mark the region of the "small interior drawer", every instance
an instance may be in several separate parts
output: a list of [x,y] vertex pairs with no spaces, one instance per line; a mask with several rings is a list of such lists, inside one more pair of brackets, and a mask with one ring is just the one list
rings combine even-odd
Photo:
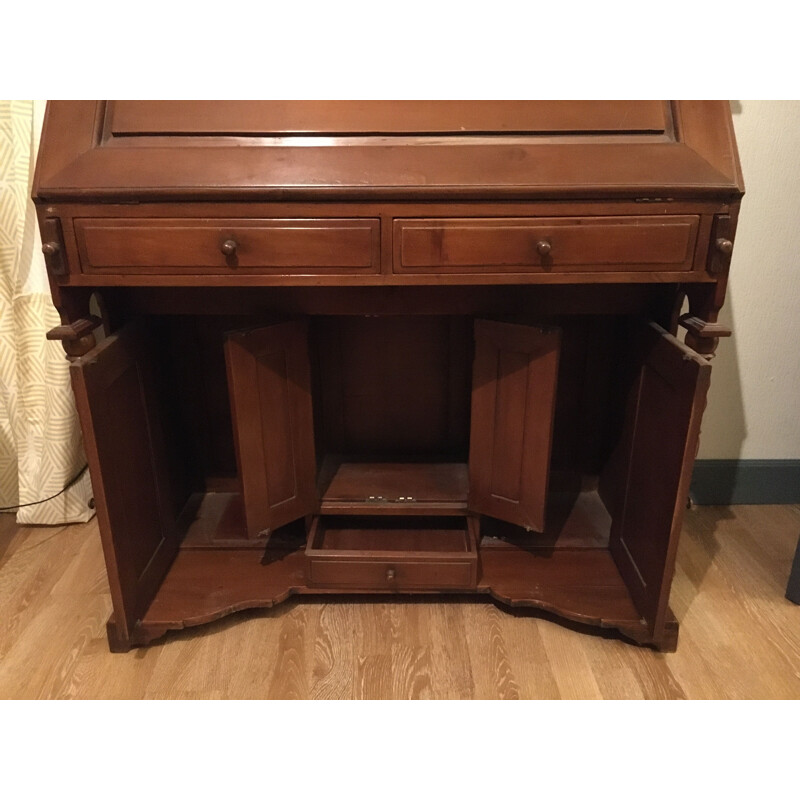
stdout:
[[411,589],[452,590],[474,588],[477,584],[477,520],[473,518],[338,517],[316,517],[309,533],[306,551],[306,567],[308,584],[322,588],[361,589],[396,591]]
[[698,215],[670,216],[530,218],[398,219],[394,220],[394,272],[401,273],[555,272],[626,272],[687,271],[693,269],[699,222]]
[[182,273],[189,271],[204,273],[256,270],[277,275],[376,273],[380,271],[380,228],[378,219],[199,219],[153,218],[125,219],[76,219],[75,226],[82,272]]

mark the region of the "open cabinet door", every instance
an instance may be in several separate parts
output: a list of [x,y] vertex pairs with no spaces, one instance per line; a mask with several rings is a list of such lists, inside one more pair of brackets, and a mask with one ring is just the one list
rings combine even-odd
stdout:
[[656,645],[665,634],[669,595],[682,520],[699,439],[700,424],[710,379],[710,363],[655,324],[640,328],[637,340],[642,346],[640,363],[628,400],[619,450],[623,455],[616,468],[621,489],[618,507],[612,510],[610,550],[638,609],[647,623]]
[[316,471],[307,322],[292,321],[261,328],[230,333],[226,340],[225,348],[235,441],[248,537],[257,537],[315,511],[317,506]]
[[469,463],[470,485],[468,507],[472,511],[538,531],[544,530],[561,332],[557,329],[476,319]]
[[170,455],[168,437],[175,433],[164,421],[159,403],[156,355],[160,351],[156,333],[143,322],[135,322],[107,338],[91,351],[71,364],[71,376],[89,464],[113,603],[117,640],[123,650],[137,621],[142,618],[168,570],[177,551],[182,532],[179,517],[190,497],[192,487],[185,467]]

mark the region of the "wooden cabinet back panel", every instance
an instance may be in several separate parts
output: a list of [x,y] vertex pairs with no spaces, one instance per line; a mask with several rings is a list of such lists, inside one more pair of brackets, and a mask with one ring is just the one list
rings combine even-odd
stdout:
[[394,271],[400,273],[440,272],[445,273],[538,271],[547,272],[614,272],[689,271],[693,267],[699,222],[698,215],[663,217],[505,218],[394,220]]
[[[380,270],[379,223],[377,219],[352,220],[344,219],[303,220],[281,219],[79,219],[75,222],[82,272],[181,272],[189,270],[200,272],[227,272],[252,269],[288,274],[376,273]],[[226,254],[222,249],[226,242],[233,242],[232,253]]]

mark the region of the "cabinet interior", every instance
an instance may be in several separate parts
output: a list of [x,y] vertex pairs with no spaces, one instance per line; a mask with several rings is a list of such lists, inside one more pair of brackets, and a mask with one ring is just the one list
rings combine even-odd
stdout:
[[[319,514],[351,517],[365,515],[389,530],[394,516],[462,516],[468,513],[470,431],[475,316],[468,315],[319,316],[309,317],[308,336]],[[482,536],[534,547],[607,546],[615,498],[623,493],[613,457],[620,443],[626,397],[636,371],[636,352],[628,343],[632,319],[621,315],[574,316],[545,320],[561,332],[544,530],[531,531],[490,517],[482,518]],[[225,359],[224,344],[228,332],[257,328],[276,320],[188,315],[150,318],[170,346],[154,352],[154,360],[171,379],[157,382],[178,483],[203,496],[205,512],[189,530],[189,543],[200,527],[206,540],[246,540]],[[516,316],[510,322],[539,325],[542,320]],[[295,523],[275,537],[302,529]],[[509,420],[512,433],[519,422]]]

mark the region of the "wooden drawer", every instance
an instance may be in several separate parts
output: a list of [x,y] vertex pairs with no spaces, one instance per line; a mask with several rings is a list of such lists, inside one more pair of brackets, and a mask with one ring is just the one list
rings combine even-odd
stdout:
[[309,534],[306,555],[307,578],[309,585],[323,588],[360,589],[398,591],[410,589],[451,590],[474,588],[477,584],[477,521],[472,518],[374,518],[316,517]]
[[399,273],[584,272],[622,272],[687,271],[693,268],[698,234],[699,216],[676,216],[541,218],[400,219],[394,220],[394,272]]
[[268,273],[293,275],[375,273],[380,272],[380,228],[378,219],[152,219],[110,219],[77,219],[75,226],[82,271],[89,273],[183,273],[188,272],[207,273],[255,270]]

